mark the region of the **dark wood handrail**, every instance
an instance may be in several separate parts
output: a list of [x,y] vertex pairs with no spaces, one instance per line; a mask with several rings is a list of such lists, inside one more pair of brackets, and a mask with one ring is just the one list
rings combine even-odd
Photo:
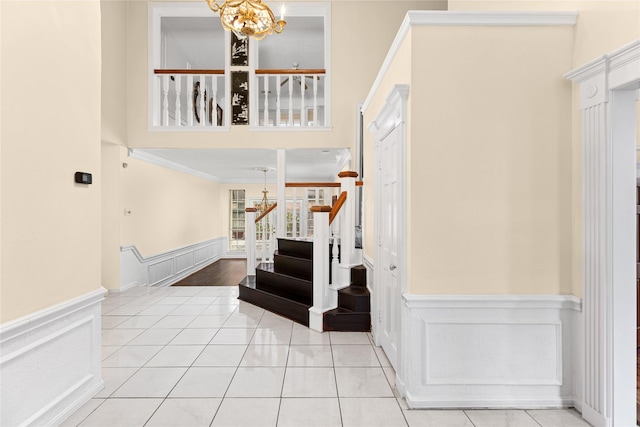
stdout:
[[287,182],[284,186],[289,188],[293,187],[297,188],[302,187],[339,187],[342,185],[338,182]]
[[154,69],[154,74],[162,74],[160,75],[169,74],[181,74],[192,75],[207,74],[224,75],[225,73],[223,69]]
[[307,74],[326,74],[326,69],[256,69],[255,72],[256,75],[263,75],[267,74],[272,75],[278,74],[285,75],[292,74],[296,75]]
[[274,209],[276,208],[277,204],[278,203],[274,203],[272,206],[263,213],[260,215],[255,219],[255,223],[257,223],[261,220]]
[[[336,188],[341,187],[341,183],[337,182],[289,182],[285,184],[285,187],[292,188],[292,187],[296,188],[305,187],[325,187],[327,188],[332,187]],[[356,181],[356,186],[363,186],[363,181]]]
[[333,206],[330,212],[329,217],[329,224],[331,224],[339,212],[341,208],[345,202],[347,197],[347,192],[343,191],[338,198],[336,202]]

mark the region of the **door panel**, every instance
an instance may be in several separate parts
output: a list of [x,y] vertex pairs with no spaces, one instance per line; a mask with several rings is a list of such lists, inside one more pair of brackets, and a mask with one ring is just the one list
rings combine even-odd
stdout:
[[400,130],[396,127],[380,142],[378,159],[380,159],[379,170],[380,175],[379,206],[379,252],[380,262],[379,266],[381,298],[380,311],[380,321],[381,331],[380,338],[381,344],[394,369],[397,369],[397,361],[400,331],[400,320],[401,298],[398,264],[399,232],[398,225],[400,201],[399,196],[399,168]]

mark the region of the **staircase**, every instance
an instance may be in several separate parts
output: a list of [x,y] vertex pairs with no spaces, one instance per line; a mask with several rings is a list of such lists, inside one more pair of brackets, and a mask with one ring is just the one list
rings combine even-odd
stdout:
[[[256,276],[248,276],[239,284],[239,299],[271,311],[309,327],[309,309],[313,304],[313,242],[306,240],[280,239],[278,241],[278,250],[274,253],[274,263],[262,263],[256,266]],[[323,329],[334,331],[370,331],[370,296],[366,286],[366,270],[362,265],[351,269],[351,285],[338,291],[338,307],[325,313],[323,319]]]

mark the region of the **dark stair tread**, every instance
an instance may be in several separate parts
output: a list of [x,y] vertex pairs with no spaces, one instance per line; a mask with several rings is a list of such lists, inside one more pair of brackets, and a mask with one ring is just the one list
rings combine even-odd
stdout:
[[311,281],[313,274],[313,261],[309,259],[296,257],[289,254],[283,254],[278,251],[274,252],[274,264],[273,271],[276,272]]
[[255,287],[260,290],[302,303],[312,305],[313,288],[311,281],[292,276],[274,271],[274,265],[269,263],[261,263],[256,267]]
[[364,287],[352,286],[345,288],[338,291],[338,307],[361,313],[369,313],[371,308],[369,291]]
[[303,325],[308,326],[308,311],[311,305],[303,303],[256,288],[256,276],[248,276],[239,283],[239,295],[238,299],[252,304],[258,306],[292,320]]
[[287,255],[299,258],[307,259],[312,261],[313,255],[313,242],[310,240],[288,239],[282,238],[278,238],[278,252],[283,255]]
[[363,265],[359,265],[351,268],[351,285],[359,287],[366,287],[366,269]]
[[371,329],[371,317],[369,312],[356,312],[340,307],[326,312],[323,317],[323,329],[326,331],[361,332],[369,332]]
[[369,298],[370,294],[369,290],[365,287],[352,286],[354,285],[341,289],[337,292],[340,294],[343,294],[355,296],[365,296]]

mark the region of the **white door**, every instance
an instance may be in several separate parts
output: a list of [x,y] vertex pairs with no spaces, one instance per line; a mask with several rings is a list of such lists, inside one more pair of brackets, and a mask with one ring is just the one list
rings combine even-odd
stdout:
[[398,265],[400,212],[401,206],[401,200],[399,174],[401,170],[399,166],[401,138],[402,133],[400,127],[396,127],[380,141],[378,148],[379,197],[378,202],[378,251],[377,286],[379,294],[378,299],[379,341],[393,367],[397,370],[398,353],[400,336],[400,324],[401,294]]

